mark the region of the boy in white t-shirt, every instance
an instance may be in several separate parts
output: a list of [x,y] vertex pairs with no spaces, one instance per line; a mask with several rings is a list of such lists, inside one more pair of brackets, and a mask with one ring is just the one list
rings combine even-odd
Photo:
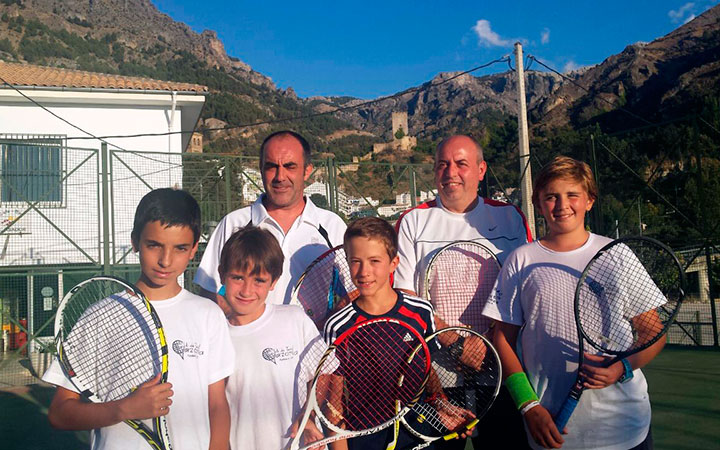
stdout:
[[160,375],[146,382],[125,399],[97,404],[84,401],[55,360],[42,379],[58,386],[48,412],[50,423],[56,428],[72,430],[93,430],[91,445],[92,449],[147,450],[148,444],[138,433],[122,422],[127,419],[147,419],[167,415],[171,444],[174,450],[227,449],[230,424],[229,409],[224,391],[226,378],[233,372],[233,353],[223,314],[219,307],[211,301],[188,292],[179,285],[178,279],[196,253],[200,234],[200,208],[194,198],[185,191],[166,188],[152,191],[143,197],[137,208],[131,235],[133,249],[139,253],[141,275],[136,284],[152,303],[162,323],[169,346],[168,383],[159,383]]
[[[521,247],[508,256],[484,311],[485,315],[497,320],[493,340],[502,361],[505,383],[524,419],[530,445],[534,448],[595,449],[612,450],[651,449],[650,406],[645,378],[639,369],[652,360],[664,346],[665,340],[661,339],[648,348],[627,358],[630,370],[621,361],[603,368],[607,358],[586,352],[583,365],[579,368],[578,342],[573,303],[575,287],[584,268],[597,251],[612,240],[586,231],[584,219],[597,197],[597,189],[590,167],[584,163],[561,155],[541,170],[536,179],[533,194],[533,204],[543,213],[549,232],[539,240]],[[577,376],[578,369],[585,379],[585,390],[563,433],[558,432],[553,420],[562,406]]]
[[[284,255],[275,237],[267,230],[249,226],[233,233],[223,246],[218,271],[224,286],[220,289],[228,305],[226,313],[238,367],[228,380],[226,391],[231,413],[230,448],[246,450],[279,450],[285,448],[294,432],[293,421],[299,414],[305,399],[306,384],[310,381],[316,365],[304,358],[306,354],[323,354],[320,349],[308,350],[314,345],[324,346],[316,327],[299,306],[266,304],[268,293],[273,289],[282,272]],[[305,440],[317,440],[321,435],[310,420],[305,431]]]

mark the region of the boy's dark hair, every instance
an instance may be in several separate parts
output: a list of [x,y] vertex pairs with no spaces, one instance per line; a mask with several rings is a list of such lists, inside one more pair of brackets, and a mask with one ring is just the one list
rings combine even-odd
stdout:
[[397,255],[398,242],[397,235],[393,227],[387,221],[374,217],[366,217],[354,221],[349,225],[344,235],[344,245],[347,245],[350,239],[357,237],[363,237],[378,240],[383,243],[391,260]]
[[557,179],[567,179],[581,185],[587,193],[591,200],[596,200],[598,197],[598,189],[590,166],[586,163],[567,156],[557,156],[549,163],[542,167],[535,180],[533,189],[532,198],[533,204],[539,208],[539,197],[542,190],[553,181]]
[[218,269],[221,279],[228,273],[234,270],[245,271],[252,266],[251,275],[257,275],[264,271],[271,275],[272,281],[277,280],[282,274],[284,258],[282,250],[276,239],[269,231],[252,226],[246,226],[235,231],[225,243],[222,249]]
[[262,170],[264,162],[264,155],[266,147],[269,141],[277,137],[293,137],[300,143],[303,150],[303,155],[304,167],[307,167],[311,161],[311,147],[307,140],[299,134],[293,131],[287,130],[281,130],[273,133],[266,137],[262,143],[260,149],[260,166]]
[[138,204],[135,214],[131,238],[133,244],[137,246],[141,234],[147,223],[157,221],[166,226],[187,226],[192,230],[194,239],[193,244],[198,242],[201,230],[201,215],[200,208],[196,200],[187,192],[182,190],[169,188],[160,188],[152,191],[145,195]]

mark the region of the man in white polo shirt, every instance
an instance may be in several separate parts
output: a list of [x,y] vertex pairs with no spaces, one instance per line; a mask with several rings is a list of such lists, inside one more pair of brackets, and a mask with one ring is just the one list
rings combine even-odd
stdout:
[[[479,182],[484,178],[487,168],[480,145],[469,136],[457,135],[445,139],[437,146],[434,171],[438,198],[420,205],[405,212],[397,223],[399,264],[394,274],[394,287],[422,295],[424,291],[424,274],[430,259],[444,245],[459,240],[473,240],[486,246],[496,254],[501,264],[511,251],[532,239],[528,226],[522,213],[515,206],[480,197],[478,193]],[[515,409],[514,404],[503,387],[496,402],[478,426],[479,430],[475,448],[527,448],[521,416]],[[464,440],[452,440],[436,445],[437,448],[465,448]]]
[[309,144],[303,137],[293,131],[279,131],[267,137],[260,147],[260,167],[265,193],[251,205],[231,212],[221,220],[209,240],[194,280],[204,290],[204,295],[214,300],[221,285],[217,269],[222,247],[234,230],[251,225],[269,230],[279,242],[285,257],[283,271],[274,288],[268,295],[267,302],[274,304],[288,304],[293,287],[307,266],[316,258],[333,246],[342,244],[346,226],[340,217],[331,212],[317,207],[303,194],[305,182],[312,172]]

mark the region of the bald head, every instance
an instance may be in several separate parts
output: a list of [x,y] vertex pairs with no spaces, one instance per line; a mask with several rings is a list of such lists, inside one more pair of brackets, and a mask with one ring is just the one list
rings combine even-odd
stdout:
[[479,144],[472,137],[465,135],[454,135],[444,139],[438,144],[435,155],[435,159],[437,162],[437,156],[446,148],[450,149],[463,148],[468,151],[474,151],[477,156],[477,163],[481,163],[483,160],[483,151]]
[[438,146],[435,156],[435,164],[434,168],[435,182],[443,207],[452,212],[462,213],[467,212],[476,206],[478,202],[478,187],[485,174],[487,166],[483,159],[482,150],[475,140],[468,136],[456,135],[443,140]]

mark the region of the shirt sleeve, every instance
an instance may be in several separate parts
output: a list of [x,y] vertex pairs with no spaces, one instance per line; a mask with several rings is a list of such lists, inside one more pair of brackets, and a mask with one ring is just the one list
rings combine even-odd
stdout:
[[235,366],[235,350],[233,346],[229,332],[229,327],[225,317],[220,308],[212,304],[212,311],[210,312],[208,324],[209,341],[208,350],[209,354],[207,359],[209,366],[209,385],[226,378],[233,373]]
[[62,369],[57,359],[58,358],[53,358],[51,364],[42,377],[42,380],[46,382],[69,390],[77,393],[78,391],[70,381],[65,374]]
[[524,320],[520,295],[521,295],[521,282],[519,272],[515,265],[516,260],[512,253],[502,268],[483,310],[483,315],[499,321],[519,326],[524,325]]
[[400,219],[398,230],[398,249],[399,263],[397,268],[394,273],[394,288],[409,290],[419,294],[417,284],[415,279],[418,262],[415,247],[415,243],[411,235],[407,216]]
[[229,236],[227,230],[229,217],[225,216],[214,230],[208,242],[194,278],[194,283],[211,292],[217,292],[222,283],[219,276],[218,269],[219,261],[222,249]]
[[330,234],[330,238],[332,246],[337,246],[343,244],[344,240],[344,236],[347,226],[343,220],[337,215],[333,215],[333,223],[331,227]]

